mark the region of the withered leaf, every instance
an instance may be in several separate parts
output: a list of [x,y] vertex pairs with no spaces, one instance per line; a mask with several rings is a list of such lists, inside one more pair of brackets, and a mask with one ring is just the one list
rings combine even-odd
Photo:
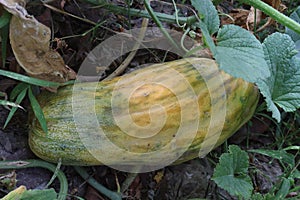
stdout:
[[50,48],[50,41],[51,33],[50,29],[46,26],[37,21],[34,17],[28,14],[25,8],[25,2],[21,0],[0,0],[0,2],[4,7],[7,11],[13,14],[10,24],[10,42],[15,56],[17,60],[21,67],[25,70],[28,75],[45,80],[53,81],[58,82],[65,82],[71,79],[75,79],[75,72],[66,66],[62,58],[59,53]]

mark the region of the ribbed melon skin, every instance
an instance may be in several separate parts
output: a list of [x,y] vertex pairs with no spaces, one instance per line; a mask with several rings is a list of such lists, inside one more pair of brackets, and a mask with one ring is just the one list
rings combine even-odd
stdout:
[[[147,74],[141,78],[146,83],[130,95],[129,104],[125,102],[115,109],[120,110],[129,105],[131,115],[133,122],[140,126],[147,126],[151,121],[150,115],[155,118],[161,116],[161,110],[152,110],[149,116],[149,109],[154,105],[161,105],[164,109],[166,118],[165,123],[161,130],[151,138],[137,138],[124,133],[116,124],[112,113],[111,98],[120,77],[114,79],[110,81],[104,81],[97,83],[96,92],[94,88],[95,83],[81,83],[76,86],[77,90],[73,91],[73,86],[67,86],[59,89],[57,93],[43,92],[38,96],[38,100],[44,112],[48,127],[48,135],[43,132],[36,118],[30,115],[30,122],[29,145],[34,153],[42,159],[52,162],[58,162],[60,158],[63,165],[101,165],[102,163],[91,154],[82,142],[82,137],[86,137],[91,140],[101,140],[101,137],[95,138],[95,127],[88,124],[84,128],[87,132],[80,137],[77,131],[73,116],[72,103],[72,92],[77,92],[78,94],[95,98],[95,109],[98,120],[107,137],[117,146],[131,152],[141,153],[141,157],[133,159],[117,153],[113,148],[104,145],[96,146],[90,146],[89,149],[93,149],[93,154],[108,152],[112,155],[106,160],[106,164],[119,165],[134,165],[143,163],[143,153],[158,151],[169,143],[174,138],[182,120],[186,123],[193,123],[196,117],[195,110],[188,110],[192,99],[188,98],[182,100],[183,104],[178,104],[178,96],[169,89],[150,80],[159,80],[170,81],[179,93],[185,94],[187,89],[183,81],[178,81],[171,76],[165,66],[180,74],[185,81],[190,85],[196,95],[199,117],[198,131],[193,141],[189,146],[185,146],[185,136],[180,140],[176,141],[176,148],[170,149],[170,154],[184,148],[189,148],[174,164],[180,163],[197,157],[203,141],[207,133],[211,117],[211,105],[218,109],[226,105],[226,116],[219,116],[220,118],[225,117],[223,129],[219,139],[213,134],[217,141],[214,148],[221,144],[251,118],[256,108],[259,97],[259,92],[255,85],[238,78],[234,78],[222,71],[213,70],[216,65],[214,60],[203,58],[188,58],[149,66],[121,77],[124,82],[117,88],[130,88],[135,84],[140,73]],[[226,101],[222,101],[223,93],[217,94],[216,102],[211,102],[210,92],[222,91],[219,79],[218,72],[222,76],[226,93]],[[152,160],[153,165],[159,164],[171,155],[166,153],[157,157],[146,158]],[[80,111],[82,116],[88,116],[92,108],[86,107]],[[201,74],[206,73],[206,81],[191,64],[198,64]],[[213,85],[214,91],[209,91],[206,84],[208,78]],[[186,105],[183,109],[187,109],[189,114],[181,115],[181,105]],[[191,134],[187,129],[186,136],[187,141]],[[215,126],[223,125],[217,119]],[[81,99],[77,98],[75,102],[80,103]]]

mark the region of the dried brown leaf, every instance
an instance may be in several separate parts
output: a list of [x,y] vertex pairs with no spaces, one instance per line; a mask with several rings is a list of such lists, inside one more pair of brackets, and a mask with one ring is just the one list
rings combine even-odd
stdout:
[[25,8],[25,2],[20,0],[0,0],[0,2],[4,7],[7,11],[13,14],[10,24],[10,42],[15,56],[18,62],[22,68],[26,71],[28,75],[45,80],[53,81],[58,82],[64,82],[75,78],[75,72],[66,66],[62,58],[59,53],[55,51],[50,48],[50,40],[51,32],[49,28],[38,21],[32,16],[28,14]]
[[246,25],[248,30],[253,30],[255,24],[259,24],[262,18],[262,13],[261,11],[256,9],[253,6],[252,8],[251,6],[250,11],[247,18]]
[[222,25],[227,24],[234,24],[240,26],[244,28],[246,28],[246,24],[247,18],[249,14],[250,11],[249,10],[241,9],[233,9],[228,15],[230,16],[225,16],[221,18]]

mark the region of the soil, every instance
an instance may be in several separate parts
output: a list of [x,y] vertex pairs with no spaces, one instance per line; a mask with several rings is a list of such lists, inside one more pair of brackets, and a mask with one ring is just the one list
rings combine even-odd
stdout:
[[[51,5],[58,7],[63,6],[65,11],[85,18],[95,22],[104,22],[99,29],[84,35],[81,35],[93,27],[92,25],[57,12],[45,7],[38,1],[29,2],[27,11],[36,16],[38,20],[52,28],[55,38],[78,35],[82,36],[68,38],[52,44],[63,56],[65,61],[72,69],[77,70],[87,54],[99,43],[112,35],[114,31],[120,32],[124,29],[141,26],[141,18],[132,18],[129,24],[128,19],[120,15],[115,15],[100,8],[96,9],[90,9],[90,4],[69,0],[71,1],[54,1]],[[194,198],[219,199],[236,199],[223,190],[217,187],[215,183],[209,179],[212,177],[214,167],[218,157],[224,150],[224,145],[211,152],[206,158],[192,160],[176,166],[169,166],[157,171],[137,175],[124,194],[124,199],[137,199],[180,200]],[[8,126],[4,129],[0,129],[0,160],[15,160],[38,159],[31,151],[27,143],[28,135],[27,112],[19,109]],[[252,119],[251,123],[242,127],[234,136],[229,139],[227,144],[237,144],[244,149],[252,149],[263,148],[275,142],[270,126],[274,125],[266,119]],[[250,175],[257,192],[267,193],[283,172],[280,163],[265,156],[253,155],[250,159],[250,166],[257,169]],[[16,182],[16,186],[23,185],[30,189],[41,189],[47,184],[53,174],[45,169],[37,168],[29,168],[20,170],[1,170],[0,175],[12,175],[11,182]],[[69,199],[79,199],[75,196],[83,197],[88,200],[108,199],[88,185],[70,166],[62,166],[61,168],[68,178],[69,188]],[[117,191],[117,184],[122,184],[129,175],[104,166],[86,167],[92,176],[107,188]],[[131,68],[146,63],[156,62],[165,58],[161,51],[155,51],[154,56],[145,51],[139,51],[131,64]],[[0,128],[4,125],[8,112],[4,107],[0,107]],[[158,11],[173,12],[173,7],[167,4],[162,8],[154,2],[153,7]],[[0,197],[4,196],[12,186],[3,184],[0,176]],[[225,1],[222,5],[225,10],[229,10],[238,5]],[[109,74],[121,61],[116,60],[116,64],[105,70],[105,74]],[[142,9],[142,4],[134,1],[135,8]],[[8,60],[13,62],[14,58],[13,54],[9,51]],[[166,60],[174,60],[177,56],[167,55]],[[9,93],[14,84],[10,84],[4,91]],[[59,185],[56,180],[51,186],[57,190]],[[164,24],[167,28],[179,28],[174,25]],[[30,106],[26,101],[21,104],[26,109]],[[121,0],[114,0],[115,4],[125,4]],[[0,77],[0,81],[4,82],[8,79]],[[154,26],[154,22],[150,21],[148,26]]]

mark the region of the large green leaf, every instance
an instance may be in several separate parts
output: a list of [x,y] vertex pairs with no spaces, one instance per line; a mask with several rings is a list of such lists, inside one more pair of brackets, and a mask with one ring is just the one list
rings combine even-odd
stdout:
[[217,36],[217,40],[216,53],[214,56],[221,69],[222,69],[233,76],[243,79],[250,82],[256,82],[261,79],[265,79],[270,76],[270,72],[265,59],[263,49],[261,44],[251,33],[244,29],[240,27],[233,25],[224,25],[219,31]]
[[[290,35],[294,42],[298,41],[299,39],[300,41],[300,35],[297,33],[293,31],[288,28],[286,28],[286,32],[289,36]],[[297,22],[300,23],[300,6],[290,15],[290,19],[291,18]]]
[[248,158],[248,154],[235,145],[229,145],[229,153],[225,153],[221,155],[219,162],[216,167],[212,179],[216,182],[218,186],[228,191],[232,195],[242,197],[246,199],[250,199],[253,188],[251,180],[247,173],[249,164]]
[[269,78],[260,80],[258,83],[258,86],[266,101],[268,110],[272,112],[272,116],[279,121],[281,120],[279,109],[275,106],[277,105],[287,112],[291,112],[295,110],[300,107],[300,59],[294,55],[298,53],[295,49],[295,45],[291,38],[287,34],[275,33],[266,38],[263,43],[263,47],[266,58],[271,74]]
[[207,29],[210,35],[211,35],[217,32],[219,28],[220,24],[220,22],[217,10],[216,9],[211,0],[200,0],[202,1],[196,0],[191,0],[192,5],[193,5],[198,12],[198,14],[200,17],[202,22],[206,24]]

